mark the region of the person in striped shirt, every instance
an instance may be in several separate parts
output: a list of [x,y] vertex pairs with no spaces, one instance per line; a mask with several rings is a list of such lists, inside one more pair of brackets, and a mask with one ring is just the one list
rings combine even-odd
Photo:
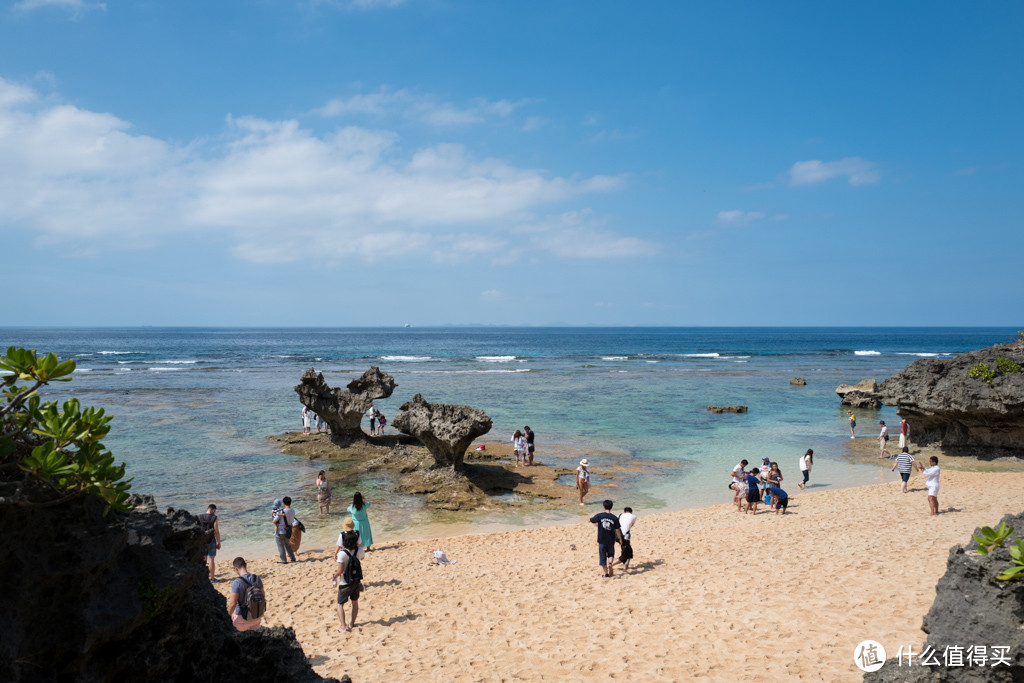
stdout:
[[902,480],[901,489],[901,493],[907,493],[907,488],[910,475],[913,469],[914,459],[910,454],[907,447],[904,447],[900,453],[896,457],[896,461],[890,471],[895,471],[898,469]]

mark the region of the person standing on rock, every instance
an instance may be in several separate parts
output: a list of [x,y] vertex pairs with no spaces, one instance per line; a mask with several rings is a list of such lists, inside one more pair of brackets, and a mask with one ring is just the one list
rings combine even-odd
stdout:
[[908,446],[909,430],[909,426],[906,419],[902,418],[901,420],[899,442],[899,447],[902,451],[903,448]]
[[849,438],[854,439],[855,437],[854,432],[856,425],[856,417],[852,411],[853,410],[847,410],[851,437]]
[[621,526],[618,518],[611,511],[613,507],[613,501],[606,499],[603,503],[604,511],[590,518],[590,522],[597,527],[597,541],[599,552],[599,563],[602,568],[604,577],[609,578],[613,577],[613,566],[615,559],[615,542],[622,542]]
[[365,501],[361,493],[357,491],[353,497],[353,503],[347,508],[354,522],[355,530],[359,532],[361,543],[367,550],[371,549],[373,543],[373,539],[367,512],[369,502]]
[[896,461],[890,471],[895,471],[898,469],[902,480],[901,487],[901,493],[907,493],[908,482],[914,466],[914,459],[909,453],[908,448],[904,447],[900,453],[896,456]]
[[584,505],[583,499],[590,489],[590,481],[589,462],[585,457],[580,462],[576,472],[576,487],[578,491],[579,505]]
[[209,577],[211,582],[215,582],[215,559],[216,553],[221,547],[221,542],[218,519],[216,513],[216,505],[211,503],[208,507],[206,513],[198,515],[198,519],[202,530],[207,533],[212,531],[213,533],[208,544],[205,557],[209,571]]
[[254,574],[248,573],[246,562],[242,557],[236,557],[233,562],[233,568],[238,577],[233,581],[227,607],[228,612],[232,617],[232,623],[238,631],[247,631],[256,629],[260,627],[266,604],[266,599],[261,578]]
[[513,453],[515,460],[515,466],[519,467],[521,458],[524,454],[525,446],[525,442],[521,430],[516,429],[512,436],[511,440],[513,445]]
[[881,429],[878,438],[880,446],[880,457],[891,457],[891,455],[886,448],[889,439],[888,430],[885,421],[880,421]]
[[528,425],[523,428],[524,430],[527,453],[529,462],[526,464],[529,466],[533,466],[535,446],[535,435]]
[[309,407],[303,406],[302,412],[302,416],[303,434],[308,436],[311,432],[310,421],[311,420]]
[[366,413],[366,415],[369,419],[369,435],[372,436],[375,434],[376,418],[376,410],[372,405]]
[[272,518],[272,522],[274,529],[275,540],[280,559],[279,563],[286,564],[289,556],[293,563],[297,561],[289,540],[291,534],[291,530],[288,519],[280,499],[273,500]]
[[938,498],[940,469],[938,465],[938,458],[935,456],[930,456],[929,461],[931,467],[925,468],[922,464],[918,463],[919,470],[927,476],[926,484],[928,493],[928,501],[931,515],[938,515]]

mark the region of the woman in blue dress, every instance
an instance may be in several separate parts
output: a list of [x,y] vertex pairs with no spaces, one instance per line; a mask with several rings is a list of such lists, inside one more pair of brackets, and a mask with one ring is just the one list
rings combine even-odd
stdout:
[[371,529],[367,514],[367,510],[369,503],[364,500],[360,492],[356,492],[353,497],[353,503],[347,508],[354,522],[355,529],[360,535],[361,543],[366,550],[369,550],[373,542]]

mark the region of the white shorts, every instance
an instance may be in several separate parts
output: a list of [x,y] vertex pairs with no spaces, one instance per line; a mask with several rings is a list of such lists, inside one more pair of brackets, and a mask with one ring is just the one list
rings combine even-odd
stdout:
[[928,496],[937,497],[939,490],[939,484],[929,485],[927,487],[928,492]]

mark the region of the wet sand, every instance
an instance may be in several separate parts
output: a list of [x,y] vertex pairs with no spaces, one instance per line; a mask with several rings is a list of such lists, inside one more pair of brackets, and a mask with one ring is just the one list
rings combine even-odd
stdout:
[[[900,494],[897,475],[887,483],[856,488],[820,490],[801,491],[789,481],[790,514],[738,515],[723,487],[723,505],[647,515],[641,508],[632,538],[636,557],[630,570],[605,580],[597,567],[596,532],[583,515],[576,524],[426,540],[390,542],[384,537],[363,562],[366,585],[355,630],[339,634],[332,586],[333,549],[302,553],[298,564],[280,565],[271,560],[250,561],[250,569],[264,577],[269,603],[265,624],[292,626],[317,672],[364,681],[399,680],[422,677],[462,680],[684,680],[704,676],[714,679],[765,680],[789,676],[801,680],[861,680],[862,674],[853,664],[854,647],[863,639],[877,640],[894,653],[902,643],[917,646],[925,639],[920,622],[931,604],[951,546],[967,542],[973,530],[1023,508],[1024,473],[943,472],[939,516],[929,517],[923,475],[914,474],[908,494]],[[434,566],[430,550],[440,547],[458,564]],[[229,557],[219,557],[218,577],[230,577]],[[584,509],[591,516],[601,510],[596,496]],[[215,584],[225,594],[230,582]]]

